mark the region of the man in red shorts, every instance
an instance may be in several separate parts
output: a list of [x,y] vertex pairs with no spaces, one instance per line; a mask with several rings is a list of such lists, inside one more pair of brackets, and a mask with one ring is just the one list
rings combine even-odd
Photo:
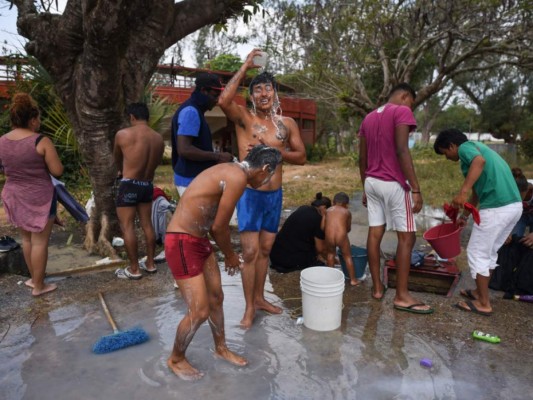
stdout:
[[198,380],[204,375],[192,366],[185,357],[186,350],[199,326],[208,319],[215,343],[215,355],[237,366],[247,365],[247,360],[230,351],[227,347],[225,340],[222,287],[220,271],[207,235],[210,234],[225,257],[225,268],[231,276],[240,266],[241,262],[231,246],[229,222],[236,204],[247,186],[258,188],[269,182],[282,160],[279,150],[263,145],[258,145],[252,149],[241,163],[225,163],[214,166],[200,173],[190,184],[178,204],[172,219],[168,225],[165,240],[165,254],[169,266],[187,305],[187,313],[178,326],[172,353],[167,362],[170,369],[179,377],[185,380]]

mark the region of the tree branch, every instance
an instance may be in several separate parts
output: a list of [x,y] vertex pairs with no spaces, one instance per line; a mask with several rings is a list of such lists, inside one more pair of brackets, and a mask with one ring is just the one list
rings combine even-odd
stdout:
[[[186,36],[206,25],[217,23],[223,23],[236,15],[243,10],[246,5],[250,5],[256,2],[248,0],[184,0],[174,5],[173,18],[174,22],[165,39],[165,47],[167,48]],[[197,12],[201,9],[201,13]]]

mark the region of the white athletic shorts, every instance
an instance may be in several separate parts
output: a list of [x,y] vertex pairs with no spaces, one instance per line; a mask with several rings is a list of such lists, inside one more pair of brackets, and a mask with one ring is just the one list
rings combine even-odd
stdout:
[[521,202],[517,202],[501,207],[480,210],[480,225],[473,223],[472,233],[467,248],[468,261],[472,278],[475,279],[478,274],[486,277],[490,276],[490,271],[497,267],[498,251],[501,247],[522,215],[523,207]]
[[184,193],[187,188],[188,187],[182,186],[176,186],[176,188],[180,197],[182,197]]
[[397,181],[384,181],[370,177],[365,178],[365,190],[367,201],[369,227],[386,225],[387,229],[402,232],[416,232],[416,226],[412,206],[411,193],[404,190],[404,189]]

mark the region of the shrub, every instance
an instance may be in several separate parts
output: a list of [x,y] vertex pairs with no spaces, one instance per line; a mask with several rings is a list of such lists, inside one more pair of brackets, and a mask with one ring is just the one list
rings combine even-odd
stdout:
[[519,142],[519,149],[520,153],[525,159],[529,161],[533,161],[533,134],[530,134],[526,136]]
[[307,160],[309,162],[318,162],[322,161],[327,154],[328,153],[327,148],[321,145],[316,144],[313,146],[314,145],[305,144]]

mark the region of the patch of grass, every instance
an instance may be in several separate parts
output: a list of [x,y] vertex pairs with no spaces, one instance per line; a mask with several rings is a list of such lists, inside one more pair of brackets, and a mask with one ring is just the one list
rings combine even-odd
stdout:
[[[344,191],[350,196],[357,191],[361,191],[362,187],[356,158],[352,155],[345,156],[329,156],[319,163],[310,163],[303,166],[297,166],[285,164],[283,168],[284,174],[283,180],[284,202],[284,207],[294,207],[305,204],[309,204],[314,198],[317,192],[321,192],[326,196],[333,198],[334,194],[340,191]],[[424,204],[440,209],[445,202],[450,202],[457,193],[464,180],[458,163],[446,160],[443,156],[435,154],[431,147],[419,147],[412,150],[413,161],[423,196]],[[533,162],[528,163],[522,160],[518,163],[527,177],[533,180]]]
[[464,179],[460,170],[459,163],[448,161],[443,156],[423,150],[419,152],[417,150],[413,151],[413,160],[418,180],[421,188],[424,204],[439,208],[446,202],[451,202],[452,198],[457,194]]
[[324,196],[333,198],[334,194],[341,191],[345,192],[350,196],[357,191],[362,190],[361,182],[358,167],[353,163],[353,159],[348,156],[339,156],[337,157],[328,157],[319,163],[311,163],[301,166],[286,164],[283,167],[283,194],[284,207],[294,207],[309,203],[314,199],[317,192],[322,192]]
[[[310,203],[314,199],[317,192],[321,192],[332,199],[335,193],[343,191],[351,196],[362,188],[357,161],[355,154],[341,156],[329,156],[318,162],[311,162],[301,166],[287,164],[283,166],[283,180],[284,202],[283,207],[290,208]],[[436,155],[430,147],[416,147],[412,152],[414,163],[424,200],[424,204],[437,208],[441,208],[444,202],[450,202],[459,189],[463,179],[458,163],[448,161],[442,156]],[[170,164],[158,166],[153,185],[160,187],[172,198],[178,200],[178,195],[173,182],[173,171]],[[82,205],[90,198],[91,186],[87,183],[68,184],[68,189]],[[522,160],[517,163],[522,169],[526,177],[533,180],[533,162],[526,162]],[[0,174],[0,191],[5,181],[5,176]]]

